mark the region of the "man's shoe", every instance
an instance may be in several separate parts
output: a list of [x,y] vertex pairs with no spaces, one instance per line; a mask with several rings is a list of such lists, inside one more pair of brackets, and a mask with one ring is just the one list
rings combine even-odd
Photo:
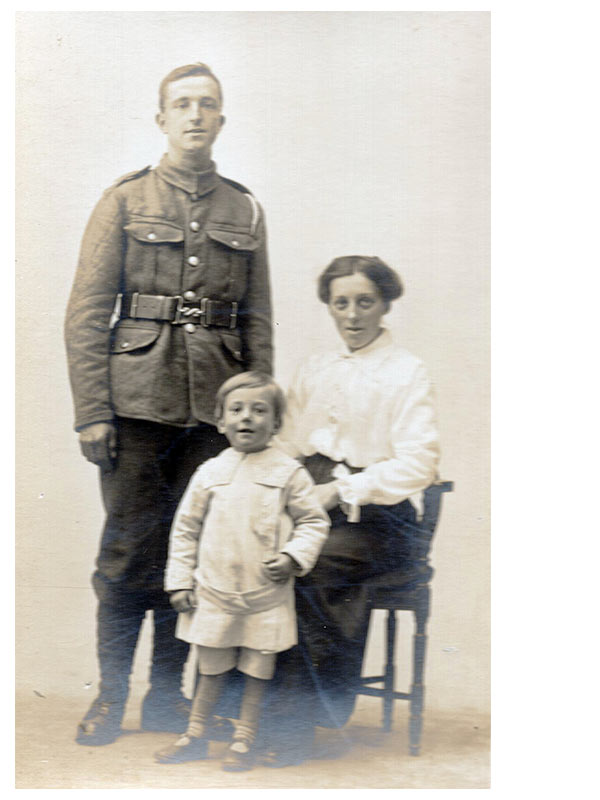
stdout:
[[208,751],[208,744],[205,738],[199,738],[183,734],[171,745],[156,752],[154,757],[156,762],[164,764],[173,764],[182,763],[189,761],[206,759]]
[[223,770],[233,772],[246,771],[251,769],[254,763],[255,759],[251,745],[245,739],[237,739],[232,742],[228,749],[225,757],[222,763]]
[[169,696],[152,689],[145,696],[142,703],[141,720],[141,729],[148,731],[156,731],[178,733],[187,728],[191,704],[183,695]]
[[83,745],[99,746],[114,742],[122,732],[121,723],[124,711],[124,703],[109,703],[97,698],[92,705],[83,719],[78,726],[75,741]]

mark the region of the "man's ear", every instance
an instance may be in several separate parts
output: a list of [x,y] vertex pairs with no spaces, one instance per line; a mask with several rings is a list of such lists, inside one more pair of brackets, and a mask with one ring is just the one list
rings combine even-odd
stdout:
[[274,421],[273,428],[273,434],[276,434],[281,428],[281,420],[278,419]]
[[226,117],[223,115],[221,115],[220,120],[220,129],[223,127],[226,121]]
[[162,112],[158,112],[155,116],[155,119],[156,123],[160,129],[163,133],[167,133],[164,127],[164,115]]
[[217,423],[217,429],[219,433],[224,434],[225,434],[226,428],[221,418]]

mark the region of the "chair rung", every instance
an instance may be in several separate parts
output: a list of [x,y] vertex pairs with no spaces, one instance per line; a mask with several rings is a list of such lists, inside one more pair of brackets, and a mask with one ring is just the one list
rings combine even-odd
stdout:
[[[376,688],[367,686],[363,686],[357,690],[357,694],[360,694],[368,696],[382,697],[386,696],[386,690],[383,688]],[[411,693],[395,691],[391,695],[395,699],[411,700]]]
[[379,682],[383,682],[385,680],[385,676],[372,676],[368,677],[361,677],[361,680],[360,678],[362,684],[367,684]]

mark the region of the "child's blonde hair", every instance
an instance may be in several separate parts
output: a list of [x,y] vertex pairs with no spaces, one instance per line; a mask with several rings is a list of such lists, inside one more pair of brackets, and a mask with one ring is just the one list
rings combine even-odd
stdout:
[[221,419],[226,397],[233,391],[242,388],[256,388],[263,387],[268,390],[269,399],[274,411],[275,422],[278,428],[281,424],[286,405],[283,391],[270,375],[256,371],[247,371],[233,376],[225,381],[220,387],[216,395],[215,416],[217,421]]

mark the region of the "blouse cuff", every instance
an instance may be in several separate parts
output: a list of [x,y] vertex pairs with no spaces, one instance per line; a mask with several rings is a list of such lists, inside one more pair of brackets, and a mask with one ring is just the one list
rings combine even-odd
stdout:
[[358,473],[337,479],[336,483],[339,495],[341,500],[351,506],[356,505],[360,506],[368,504],[371,501],[369,496],[370,492],[370,482],[367,476],[362,473]]

